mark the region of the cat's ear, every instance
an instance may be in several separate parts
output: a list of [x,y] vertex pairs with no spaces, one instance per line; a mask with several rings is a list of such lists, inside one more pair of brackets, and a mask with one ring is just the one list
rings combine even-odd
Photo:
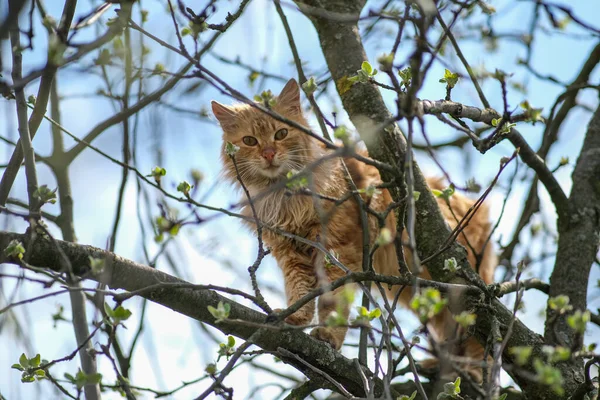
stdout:
[[293,78],[289,80],[280,93],[278,97],[278,105],[282,108],[295,113],[300,113],[301,109],[299,87],[297,81]]
[[214,115],[217,119],[223,129],[226,129],[234,127],[236,122],[236,113],[234,109],[230,107],[224,105],[218,102],[213,100],[211,103],[212,110]]

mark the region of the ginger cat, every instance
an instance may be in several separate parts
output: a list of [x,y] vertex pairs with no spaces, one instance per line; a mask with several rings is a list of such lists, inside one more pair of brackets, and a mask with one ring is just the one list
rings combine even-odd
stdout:
[[[226,106],[213,101],[212,109],[223,130],[223,149],[221,156],[226,178],[239,187],[238,173],[252,197],[259,197],[253,202],[258,219],[265,224],[324,245],[351,271],[362,271],[362,233],[358,203],[352,198],[339,205],[324,197],[339,199],[345,196],[349,190],[340,158],[329,158],[319,163],[310,171],[307,188],[323,197],[300,194],[290,195],[282,183],[289,171],[299,171],[330,153],[319,141],[245,104]],[[311,246],[273,232],[265,227],[262,239],[270,249],[283,273],[288,306],[292,304],[323,283],[324,278],[332,281],[344,276],[345,272],[337,267],[325,267],[323,254]],[[480,275],[487,284],[492,282],[495,261],[490,245],[483,248],[490,231],[487,208],[481,207],[458,239],[468,250],[469,260],[472,266],[476,265],[476,258],[466,241],[482,256],[479,268]],[[317,307],[318,323],[323,324],[331,312],[341,310],[344,318],[348,318],[349,306],[338,307],[336,299],[344,288],[340,288],[320,297],[317,306],[313,300],[285,320],[292,325],[310,325]],[[303,126],[309,126],[301,111],[299,87],[293,78],[285,85],[272,109],[281,115]],[[359,189],[380,184],[381,180],[377,169],[351,158],[344,159],[352,178]],[[378,248],[374,256],[374,270],[380,274],[398,275],[398,263],[393,243]],[[457,328],[448,310],[431,320],[429,326],[439,341],[454,340]],[[336,349],[341,348],[347,331],[347,327],[316,327],[310,334],[329,343]],[[450,350],[454,354],[481,361],[483,357],[483,349],[473,337]],[[388,190],[376,190],[367,204],[374,210],[381,213],[392,200]],[[474,202],[455,193],[451,198],[451,206],[459,221]],[[379,234],[377,218],[368,214],[369,243],[373,245]],[[457,224],[444,200],[439,199],[439,205],[451,228]],[[224,151],[227,141],[239,147],[234,157],[238,172],[232,160]],[[386,227],[396,235],[395,216],[391,212],[386,221]],[[411,291],[408,287],[399,297],[405,305],[410,301]],[[476,379],[481,379],[481,368],[466,366]],[[441,180],[429,179],[428,183],[432,188],[442,189]],[[249,217],[254,217],[251,208],[247,205],[242,212]],[[248,221],[247,225],[256,230],[255,224]],[[425,269],[422,277],[431,278]]]

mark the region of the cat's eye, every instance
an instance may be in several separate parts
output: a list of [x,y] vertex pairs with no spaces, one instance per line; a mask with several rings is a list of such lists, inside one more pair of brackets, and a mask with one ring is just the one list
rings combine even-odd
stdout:
[[274,136],[275,140],[280,140],[284,139],[287,135],[288,134],[288,130],[284,128],[277,131]]
[[254,146],[258,144],[258,142],[256,138],[251,136],[244,136],[242,140],[244,141],[242,142],[248,146]]

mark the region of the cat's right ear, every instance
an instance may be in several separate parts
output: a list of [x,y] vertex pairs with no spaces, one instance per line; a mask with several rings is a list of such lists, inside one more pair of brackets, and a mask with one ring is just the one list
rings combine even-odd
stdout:
[[236,113],[234,109],[224,105],[216,101],[211,101],[211,105],[214,116],[216,117],[220,124],[223,129],[228,129],[234,127],[236,122]]

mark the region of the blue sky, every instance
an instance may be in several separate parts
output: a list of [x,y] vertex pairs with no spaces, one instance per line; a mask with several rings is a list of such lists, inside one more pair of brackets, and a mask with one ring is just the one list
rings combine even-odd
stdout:
[[[167,169],[166,188],[174,193],[177,182],[189,178],[190,168],[200,168],[206,177],[199,191],[204,194],[217,182],[206,198],[206,204],[222,207],[235,203],[237,196],[229,185],[220,183],[219,172],[220,131],[214,120],[202,120],[158,106],[145,109],[139,116],[139,171],[147,172],[158,163],[156,149],[160,149],[161,165]],[[216,357],[216,347],[194,322],[163,307],[149,304],[147,323],[132,371],[132,381],[141,386],[169,389],[203,374],[204,367]],[[250,290],[245,268],[253,262],[256,252],[256,240],[234,219],[223,216],[201,226],[183,230],[173,247],[177,268],[187,280],[197,283],[210,283]],[[217,43],[213,52],[287,77],[297,77],[286,37],[272,3],[265,0],[254,0],[240,19]],[[75,227],[79,242],[105,248],[111,231],[121,169],[94,152],[87,150],[73,164],[70,171],[75,202]],[[80,138],[114,111],[108,100],[90,97],[101,85],[100,78],[82,72],[80,67],[68,67],[58,73],[59,91],[65,98],[61,104],[64,126]],[[19,309],[20,323],[30,330],[31,350],[50,360],[61,357],[76,348],[70,325],[62,323],[53,328],[50,316],[60,303],[68,309],[68,299],[63,295]],[[573,80],[595,42],[556,34],[541,34],[535,43],[532,66],[542,74],[551,74],[566,82]],[[513,149],[509,143],[502,143],[484,156],[471,149],[467,151],[447,150],[437,155],[454,180],[460,183],[475,175],[482,184],[488,183],[498,169],[499,158],[512,154]],[[570,190],[570,174],[580,148],[590,114],[581,108],[572,111],[561,132],[560,141],[549,155],[548,164],[553,168],[563,156],[568,156],[572,164],[558,171],[557,176],[565,191]],[[484,52],[479,39],[464,43],[462,50],[473,68],[484,65],[490,72],[497,68],[513,74],[511,80],[523,83],[524,69],[515,65],[515,59],[524,56],[524,46],[511,42],[503,43],[495,53]],[[135,181],[131,176],[126,193],[116,253],[144,263],[136,212],[137,202]],[[0,353],[0,390],[8,399],[27,398],[49,391],[48,384],[20,384],[18,372],[9,369],[27,347],[16,343]],[[306,17],[286,6],[286,12],[308,75],[323,70],[324,61],[315,32]],[[526,32],[532,6],[529,1],[491,1],[500,15],[494,26],[498,32]],[[527,96],[511,89],[508,98],[510,106],[515,107],[526,98],[534,107],[544,107],[544,115],[562,88],[530,77]],[[248,72],[232,65],[224,65],[208,54],[202,62],[235,88],[250,96],[262,88],[248,86]],[[210,88],[194,96],[184,95],[178,90],[163,97],[163,102],[194,110],[207,108],[212,98],[227,104],[230,100]],[[176,40],[166,15],[164,1],[146,1],[143,7],[149,11],[148,30],[174,45]],[[259,281],[266,286],[265,295],[274,307],[283,306],[281,277],[273,259],[268,258],[259,269]],[[518,181],[497,235],[507,242],[520,211],[527,186]],[[271,376],[261,372],[250,372],[242,365],[224,383],[236,385],[236,398]],[[369,59],[375,64],[377,56],[390,50],[396,29],[390,22],[377,38],[365,41]],[[543,322],[538,315],[545,305],[545,296],[529,291],[525,296],[526,310],[524,317],[537,332],[543,331]],[[13,102],[0,100],[0,135],[14,139],[17,135]],[[121,128],[115,125],[93,143],[109,154],[121,157]],[[419,98],[438,99],[445,96],[444,86],[437,81],[443,74],[443,66],[434,66]],[[149,66],[159,61],[171,72],[183,63],[181,58],[146,40],[151,50]],[[38,25],[34,51],[25,52],[25,70],[39,68],[45,61],[43,29]],[[596,0],[560,1],[568,5],[591,24],[599,9]],[[453,99],[469,105],[481,106],[471,83],[464,78],[453,92]],[[434,143],[460,135],[431,117],[427,117],[428,135]],[[50,125],[44,121],[33,143],[39,154],[46,155],[51,151]],[[519,124],[519,129],[535,149],[540,144],[542,125]],[[496,109],[502,108],[499,84],[487,79],[482,88]],[[329,96],[320,97],[319,104],[326,113],[342,109],[337,96],[330,87]],[[553,208],[545,191],[541,189],[542,211],[535,220],[554,222]],[[423,154],[416,156],[426,174],[439,175],[441,171]],[[134,299],[129,305],[135,315],[123,336],[126,340],[135,332],[139,301]],[[547,279],[553,263],[551,259],[532,267],[531,272]],[[492,215],[498,216],[504,192],[500,187],[491,195]],[[39,294],[39,286],[23,284],[16,299],[23,299]],[[11,196],[26,199],[24,174],[20,174]],[[54,188],[55,182],[48,169],[39,164],[39,181]],[[594,91],[585,91],[577,99],[593,108],[599,103]],[[236,2],[219,2],[219,11],[212,19],[219,23]],[[62,371],[75,372],[79,364],[75,361],[56,366],[55,376],[62,376]],[[199,384],[180,392],[175,398],[186,399],[200,392],[203,385]],[[108,381],[115,381],[109,363],[100,361],[100,369]],[[47,4],[48,12],[59,20],[61,3],[52,1]],[[21,221],[2,220],[6,229],[24,231]],[[15,343],[9,328],[0,331],[0,343]],[[267,80],[264,86],[278,93],[284,82]],[[447,47],[448,61],[463,73],[452,49]],[[144,211],[157,216],[156,200],[160,196],[150,188],[153,209]],[[267,388],[256,398],[273,398],[278,388]],[[417,325],[411,315],[402,312],[409,331]],[[0,159],[7,160],[13,149],[0,145]],[[402,60],[413,48],[407,44],[401,47],[397,60]],[[11,294],[15,283],[5,279],[3,285],[6,295]],[[89,2],[80,2],[78,16],[90,9]],[[92,28],[77,40],[84,41],[97,33]],[[387,104],[393,110],[393,94],[383,93]],[[539,242],[530,250],[535,254],[547,249]],[[82,66],[92,66],[94,54],[84,59]],[[1,266],[0,271],[16,273],[15,266]],[[271,356],[266,356],[258,363],[274,365]],[[158,267],[172,274],[169,267],[162,259]],[[3,42],[3,58],[7,60],[9,46]],[[149,249],[153,255],[159,248],[149,240]],[[34,94],[38,87],[29,85],[25,94]],[[599,278],[598,268],[593,268],[592,283]],[[598,298],[598,289],[590,291],[590,300]],[[340,112],[338,120],[349,125],[344,113]],[[571,22],[566,32],[580,32]],[[58,207],[49,205],[47,211],[58,214]],[[593,81],[598,82],[600,72],[594,71]],[[595,299],[589,306],[596,309],[600,304]],[[345,347],[344,352],[351,357],[354,350]],[[170,202],[184,214],[186,208]],[[219,331],[212,331],[218,338],[226,339]],[[74,142],[66,138],[65,143],[70,147]],[[354,335],[347,342],[357,342]],[[112,69],[115,78],[120,71]]]

